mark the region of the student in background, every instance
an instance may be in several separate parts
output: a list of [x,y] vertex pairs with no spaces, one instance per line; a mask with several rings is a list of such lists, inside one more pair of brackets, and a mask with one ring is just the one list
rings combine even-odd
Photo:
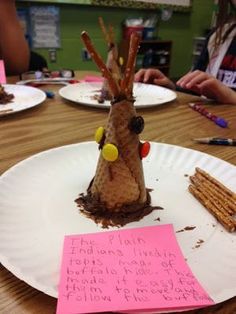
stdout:
[[31,51],[30,54],[30,60],[29,67],[29,71],[43,71],[48,69],[48,67],[47,62],[45,58],[39,54],[33,51]]
[[235,16],[236,6],[236,0],[219,0],[219,12],[217,16],[216,29],[213,30],[207,39],[206,44],[198,61],[194,66],[192,70],[177,81],[176,85],[160,71],[156,69],[142,69],[135,74],[135,81],[159,85],[172,89],[187,90],[197,94],[202,95],[208,98],[214,99],[222,103],[227,103],[236,104],[236,20]]
[[14,0],[0,0],[0,59],[4,60],[7,75],[8,74],[18,74],[27,71],[29,67],[30,57],[30,53],[28,45],[18,19]]

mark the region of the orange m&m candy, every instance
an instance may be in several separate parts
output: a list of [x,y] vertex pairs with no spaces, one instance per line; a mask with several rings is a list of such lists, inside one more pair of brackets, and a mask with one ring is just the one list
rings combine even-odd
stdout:
[[150,148],[150,144],[149,142],[145,142],[141,144],[140,153],[140,157],[143,158],[147,157],[148,153],[149,155]]

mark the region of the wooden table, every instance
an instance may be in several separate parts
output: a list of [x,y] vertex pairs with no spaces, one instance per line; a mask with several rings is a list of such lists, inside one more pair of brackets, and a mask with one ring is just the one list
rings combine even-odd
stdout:
[[[87,107],[62,100],[57,93],[59,86],[50,86],[56,93],[55,99],[48,99],[40,105],[24,111],[0,118],[0,174],[23,159],[45,150],[68,144],[92,140],[97,127],[105,124],[108,112],[106,109],[99,109]],[[145,120],[145,129],[141,135],[141,139],[177,145],[190,148],[210,154],[236,165],[236,148],[228,146],[213,146],[195,143],[192,139],[196,137],[218,136],[225,137],[235,137],[236,131],[236,106],[228,105],[208,105],[209,110],[218,115],[223,117],[229,121],[229,128],[225,129],[219,127],[209,120],[189,108],[187,104],[191,101],[197,101],[197,97],[185,94],[179,93],[177,99],[170,103],[137,111]],[[21,281],[2,266],[0,266],[0,313],[5,314],[50,314],[55,313],[56,303],[55,299],[40,292]],[[185,312],[198,314],[231,314],[236,313],[236,297],[222,303],[208,308]],[[9,78],[8,83],[15,82],[16,78]],[[86,73],[80,72],[78,78],[82,77]]]

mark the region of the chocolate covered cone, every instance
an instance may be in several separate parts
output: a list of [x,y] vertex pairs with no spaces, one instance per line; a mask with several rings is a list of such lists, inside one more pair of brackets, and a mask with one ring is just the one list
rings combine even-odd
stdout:
[[[147,201],[146,192],[144,181],[142,164],[139,152],[139,146],[140,144],[138,135],[129,129],[129,125],[132,118],[136,116],[136,113],[132,102],[125,100],[112,104],[108,120],[105,135],[105,140],[104,144],[109,143],[114,144],[118,149],[119,154],[118,159],[112,162],[105,160],[101,153],[99,160],[95,176],[89,191],[91,195],[105,205],[106,208],[111,211],[119,211],[127,205],[136,204],[143,204]],[[138,208],[133,207],[134,211]],[[132,207],[128,210],[132,211]]]

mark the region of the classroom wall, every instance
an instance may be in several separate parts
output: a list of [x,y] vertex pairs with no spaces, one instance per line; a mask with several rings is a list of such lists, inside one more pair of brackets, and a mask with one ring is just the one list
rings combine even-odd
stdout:
[[[96,67],[92,61],[83,61],[81,55],[83,45],[80,39],[80,35],[81,31],[85,30],[89,33],[101,55],[106,58],[106,46],[100,29],[98,25],[98,16],[103,16],[105,23],[111,23],[115,29],[117,42],[120,41],[122,34],[122,22],[128,17],[137,17],[141,16],[146,17],[151,14],[156,13],[160,18],[160,12],[156,11],[101,7],[96,7],[84,5],[76,5],[60,4],[60,11],[61,23],[60,27],[62,48],[57,50],[57,59],[56,63],[51,63],[48,58],[49,53],[47,49],[38,49],[36,50],[48,60],[49,69],[69,68],[81,70],[96,70]],[[172,18],[166,22],[159,20],[156,33],[160,39],[173,41],[173,50],[172,54],[170,76],[176,78],[180,76],[190,69],[192,62],[193,36],[202,36],[204,32],[210,25],[213,8],[213,0],[192,0],[193,5],[190,12],[173,12]],[[18,4],[18,7],[28,7],[30,2],[26,4]]]

